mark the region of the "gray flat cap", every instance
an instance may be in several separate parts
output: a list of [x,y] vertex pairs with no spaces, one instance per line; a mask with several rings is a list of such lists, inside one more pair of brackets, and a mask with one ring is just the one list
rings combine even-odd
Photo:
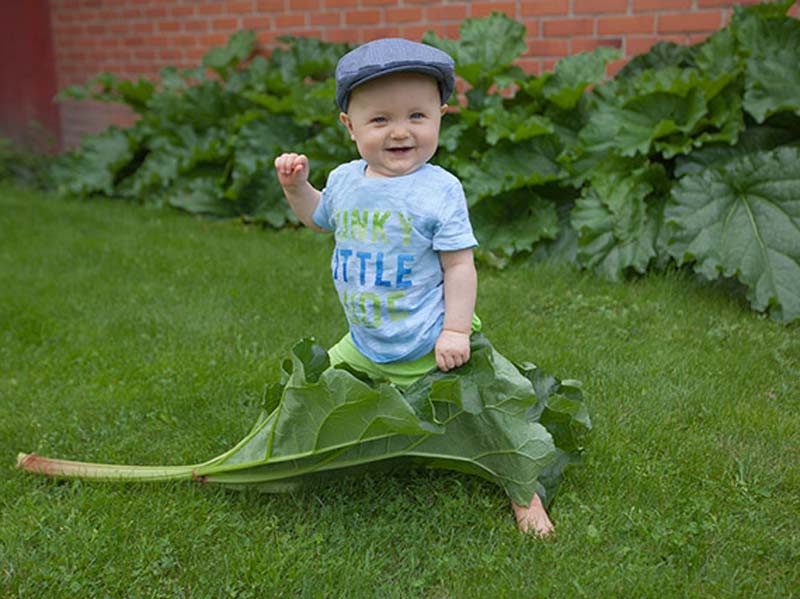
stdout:
[[340,109],[346,113],[350,92],[357,86],[381,76],[398,72],[420,72],[434,77],[438,83],[443,105],[447,101],[455,87],[454,61],[448,54],[434,47],[400,38],[384,38],[367,43],[354,49],[342,57],[336,65],[336,102]]

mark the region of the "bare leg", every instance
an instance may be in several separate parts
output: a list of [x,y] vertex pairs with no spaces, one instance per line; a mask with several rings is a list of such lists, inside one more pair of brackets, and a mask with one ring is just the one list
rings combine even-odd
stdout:
[[552,522],[549,518],[538,494],[534,494],[529,506],[526,507],[518,505],[512,501],[512,506],[519,528],[522,532],[531,533],[541,537],[546,537],[554,534],[554,526]]

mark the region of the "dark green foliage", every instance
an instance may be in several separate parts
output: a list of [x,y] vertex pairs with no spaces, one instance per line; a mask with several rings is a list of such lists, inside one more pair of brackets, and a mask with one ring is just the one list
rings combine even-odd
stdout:
[[[680,202],[685,177],[713,178],[724,171],[748,186],[744,157],[755,153],[767,173],[780,167],[779,154],[767,151],[800,142],[800,21],[786,16],[791,1],[737,8],[729,26],[694,47],[663,43],[630,61],[613,80],[603,82],[606,64],[622,55],[608,48],[565,58],[550,72],[530,77],[513,63],[526,51],[524,26],[501,14],[463,22],[458,40],[447,40],[428,32],[423,40],[452,54],[457,73],[469,86],[464,96],[451,99],[454,108],[445,118],[435,161],[463,180],[480,245],[478,256],[501,267],[517,256],[566,260],[616,279],[670,263],[698,262],[697,271],[707,278],[732,277],[750,289],[753,306],[783,320],[796,319],[800,297],[787,274],[800,267],[797,256],[787,253],[788,266],[767,272],[770,260],[744,263],[746,253],[729,254],[724,267],[706,267],[727,252],[715,236],[696,253],[678,252],[681,240],[696,224],[680,218],[664,226],[665,208]],[[202,63],[218,75],[208,79],[205,69],[164,71],[158,88],[147,82],[120,82],[104,73],[85,88],[68,90],[66,94],[126,102],[143,116],[134,127],[87,138],[81,150],[69,158],[61,189],[84,196],[97,193],[171,205],[196,213],[241,217],[278,227],[295,223],[270,166],[275,155],[288,150],[306,153],[311,161],[312,184],[322,187],[331,168],[355,156],[355,148],[337,119],[332,75],[337,60],[349,47],[310,39],[283,38],[288,48],[250,59],[255,44],[252,34],[240,31],[225,48],[211,50]],[[780,230],[787,247],[800,247],[800,222],[791,200],[788,210],[770,212],[763,227]],[[723,243],[748,243],[737,231]],[[786,202],[782,195],[765,199],[769,206]],[[715,217],[726,220],[731,214],[720,208]],[[775,280],[766,287],[755,282],[766,277]]]
[[126,131],[112,128],[100,134],[87,137],[79,150],[63,157],[55,171],[61,192],[83,196],[98,194],[126,198],[149,204],[167,204],[190,212],[224,217],[237,216],[279,227],[295,221],[271,172],[273,158],[288,146],[316,157],[313,183],[323,185],[328,170],[337,163],[355,156],[343,131],[337,130],[333,107],[334,89],[331,84],[336,61],[349,47],[301,38],[281,38],[290,47],[274,51],[270,59],[254,55],[255,35],[244,30],[231,37],[227,46],[210,50],[203,59],[203,68],[180,70],[172,68],[163,69],[158,86],[143,80],[138,82],[118,81],[113,74],[103,73],[82,87],[69,87],[61,97],[97,99],[127,104],[142,117]]
[[45,190],[52,186],[51,166],[51,160],[50,156],[11,139],[0,136],[0,182],[12,182],[18,185],[34,189]]

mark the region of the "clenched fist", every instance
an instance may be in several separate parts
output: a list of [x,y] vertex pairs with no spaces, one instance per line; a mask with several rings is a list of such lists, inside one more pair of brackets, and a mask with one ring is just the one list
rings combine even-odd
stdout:
[[309,162],[307,157],[303,154],[285,153],[276,158],[274,163],[279,181],[281,185],[284,189],[292,190],[296,189],[307,182],[309,174]]
[[435,347],[435,356],[437,365],[441,371],[447,371],[461,366],[469,360],[470,354],[470,334],[444,329],[437,340]]

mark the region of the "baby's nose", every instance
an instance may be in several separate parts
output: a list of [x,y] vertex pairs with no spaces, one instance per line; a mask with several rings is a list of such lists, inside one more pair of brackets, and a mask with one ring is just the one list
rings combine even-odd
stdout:
[[403,125],[399,125],[392,128],[391,135],[393,138],[400,139],[407,137],[409,133],[407,128]]

